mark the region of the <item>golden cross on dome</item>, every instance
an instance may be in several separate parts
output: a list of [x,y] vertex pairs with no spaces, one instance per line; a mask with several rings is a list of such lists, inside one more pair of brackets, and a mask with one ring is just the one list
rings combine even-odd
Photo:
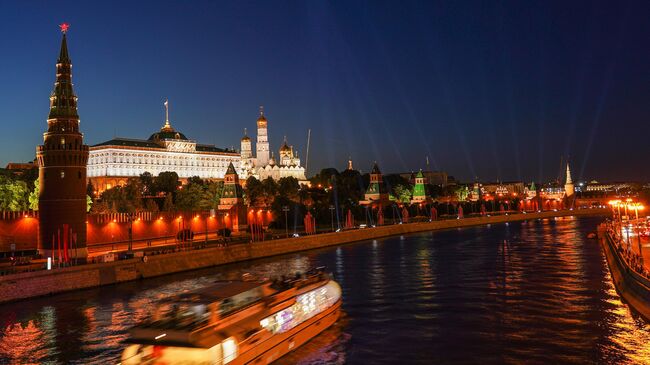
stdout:
[[69,24],[64,22],[65,23],[60,24],[59,26],[62,33],[65,34],[67,33],[68,29],[70,26]]

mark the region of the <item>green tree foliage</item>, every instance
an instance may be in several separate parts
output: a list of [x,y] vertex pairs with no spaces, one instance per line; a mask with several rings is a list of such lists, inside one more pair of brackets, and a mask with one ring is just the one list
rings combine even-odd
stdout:
[[200,209],[207,210],[212,209],[216,209],[219,203],[224,185],[223,180],[218,182],[207,182],[204,187],[201,199],[199,205]]
[[94,210],[95,212],[112,213],[134,213],[143,210],[142,188],[142,184],[138,178],[130,178],[125,186],[117,186],[103,192],[101,196],[101,204]]
[[38,178],[34,182],[34,188],[32,192],[30,193],[28,198],[29,204],[29,209],[36,211],[38,210],[39,201],[40,189],[40,183]]
[[176,195],[175,205],[178,210],[187,211],[195,211],[200,209],[200,207],[204,192],[204,185],[201,179],[197,178],[191,178],[186,185],[179,189]]
[[9,177],[5,176],[0,176],[0,210],[11,211],[19,211],[28,210],[29,206],[29,199],[30,191],[27,182]]
[[404,203],[410,203],[412,196],[411,188],[408,186],[401,184],[399,184],[393,187],[393,193],[395,197],[399,202]]

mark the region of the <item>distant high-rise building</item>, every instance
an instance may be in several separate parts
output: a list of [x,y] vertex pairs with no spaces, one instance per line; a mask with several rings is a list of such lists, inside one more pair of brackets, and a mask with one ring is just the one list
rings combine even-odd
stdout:
[[87,258],[86,237],[86,213],[87,209],[86,190],[86,167],[90,148],[83,144],[83,136],[79,129],[80,122],[77,110],[77,98],[73,89],[71,69],[72,63],[69,57],[66,35],[68,25],[64,24],[60,27],[63,33],[60,52],[56,65],[56,79],[54,89],[50,96],[50,109],[47,122],[48,126],[47,130],[43,135],[43,145],[37,146],[37,159],[39,167],[39,211],[40,221],[38,245],[40,253],[45,257],[53,257],[63,251],[64,258],[76,257]]

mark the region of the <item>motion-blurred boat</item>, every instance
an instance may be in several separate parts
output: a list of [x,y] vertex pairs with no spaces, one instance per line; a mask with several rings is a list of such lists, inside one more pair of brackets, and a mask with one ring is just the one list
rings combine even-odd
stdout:
[[186,293],[161,301],[150,319],[130,330],[129,345],[122,354],[122,365],[145,364],[269,364],[305,343],[336,322],[340,314],[341,296],[341,287],[321,270],[314,270],[304,275],[296,274],[295,278],[260,281],[225,281],[197,291]]

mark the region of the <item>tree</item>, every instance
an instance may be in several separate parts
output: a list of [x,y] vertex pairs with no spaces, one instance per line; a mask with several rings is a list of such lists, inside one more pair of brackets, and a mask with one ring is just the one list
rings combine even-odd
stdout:
[[148,195],[155,195],[156,193],[155,179],[153,176],[150,172],[143,172],[139,177],[141,183],[143,188],[143,195],[147,196]]
[[407,186],[400,184],[395,186],[393,190],[395,198],[400,202],[403,203],[410,203],[412,197],[412,193],[410,188]]
[[164,200],[163,204],[163,208],[162,210],[166,212],[174,211],[175,210],[172,193],[167,193]]
[[277,185],[278,187],[278,192],[279,196],[286,198],[291,201],[295,202],[299,202],[299,195],[300,185],[298,181],[295,177],[284,177],[279,180]]
[[249,205],[254,207],[259,206],[258,201],[264,193],[262,184],[259,180],[252,176],[246,180],[244,192]]
[[39,200],[40,190],[40,186],[39,179],[34,180],[34,190],[30,193],[28,198],[29,204],[29,209],[36,211],[38,210]]
[[87,187],[86,190],[88,197],[89,195],[94,202],[95,199],[95,191],[94,186],[91,181],[88,181]]
[[87,211],[87,212],[91,212],[90,211],[92,207],[93,203],[92,197],[91,199],[90,195],[86,195],[86,201],[87,207],[86,205]]
[[201,198],[199,204],[199,208],[206,210],[212,209],[216,209],[220,201],[221,196],[224,184],[222,180],[217,182],[209,182],[205,184]]
[[168,171],[162,172],[155,178],[155,188],[156,192],[168,193],[172,193],[172,194],[176,193],[177,189],[179,185],[179,178],[177,173],[172,171]]
[[26,182],[24,181],[4,176],[0,176],[0,210],[13,211],[23,211],[29,209],[29,200],[30,190]]
[[203,185],[195,183],[188,183],[181,189],[176,193],[175,207],[179,210],[186,211],[193,211],[198,210],[203,194]]

